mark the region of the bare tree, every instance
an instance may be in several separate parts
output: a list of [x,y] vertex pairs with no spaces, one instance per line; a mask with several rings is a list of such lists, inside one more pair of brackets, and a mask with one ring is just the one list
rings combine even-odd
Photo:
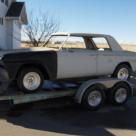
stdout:
[[50,34],[55,32],[59,30],[59,23],[55,18],[51,17],[46,13],[45,13],[38,14],[41,16],[33,16],[32,13],[29,19],[29,24],[23,28],[23,32],[24,32],[26,36],[34,47],[42,46],[44,45],[47,38]]

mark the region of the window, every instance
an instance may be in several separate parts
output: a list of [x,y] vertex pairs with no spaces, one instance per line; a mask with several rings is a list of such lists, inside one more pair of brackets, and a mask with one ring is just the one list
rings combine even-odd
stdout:
[[0,17],[0,25],[3,25],[4,22],[2,17]]
[[97,38],[92,38],[93,42],[94,42],[97,49],[101,51],[107,50],[111,50],[111,49],[106,39],[102,37],[95,37]]
[[85,49],[86,47],[84,41],[85,40],[81,37],[78,37],[70,36],[65,43],[66,44],[62,47],[65,48],[78,49]]
[[9,5],[9,1],[7,0],[5,0],[5,5],[8,6]]
[[57,49],[61,48],[63,44],[67,38],[67,36],[52,36],[49,40],[46,45],[46,47],[53,48],[57,48]]
[[46,46],[46,47],[55,48],[62,48],[60,47],[64,48],[69,49],[67,48],[74,49],[86,49],[85,42],[84,44],[84,39],[82,37],[78,37],[70,36],[71,37],[67,36],[52,36],[50,40],[48,42]]

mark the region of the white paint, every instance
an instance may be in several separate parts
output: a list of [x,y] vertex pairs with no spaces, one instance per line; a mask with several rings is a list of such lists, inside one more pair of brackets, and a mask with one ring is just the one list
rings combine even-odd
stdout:
[[90,36],[99,37],[103,37],[106,39],[112,50],[100,50],[94,49],[96,50],[78,49],[64,49],[59,51],[58,54],[58,60],[57,77],[58,79],[67,78],[74,78],[90,76],[110,75],[112,75],[117,67],[120,63],[128,62],[131,66],[133,71],[136,71],[136,54],[132,52],[127,52],[122,50],[122,49],[116,40],[112,37],[108,35],[96,34],[75,33],[74,33],[57,33],[52,35],[53,36],[60,36],[64,35],[69,37],[69,35],[74,36],[85,37],[85,36],[89,37]]
[[[5,21],[4,19],[4,23],[2,26],[0,23],[0,49],[6,48],[4,47],[5,43],[6,29]],[[5,4],[0,1],[0,17],[3,18],[4,17],[6,13],[8,8],[7,7]]]
[[117,55],[114,55],[114,51],[98,51],[97,64],[97,75],[104,75],[113,74],[114,71],[116,67],[120,62],[122,60],[118,59],[116,58],[118,58]]
[[[4,24],[2,25],[0,25],[0,49],[4,50],[15,49],[20,48],[21,46],[21,24],[22,26],[20,19],[16,18],[17,19],[13,19],[5,18],[5,16],[7,12],[9,7],[10,7],[11,3],[17,1],[15,0],[9,0],[9,5],[8,7],[3,3],[0,1],[0,17],[3,17],[4,19]],[[24,11],[23,13],[25,13]]]
[[133,71],[136,71],[136,53],[132,52],[120,51],[99,51],[98,55],[97,64],[97,73],[98,75],[102,75],[113,74],[113,72],[114,72],[116,68],[120,63],[127,62],[131,65]]
[[12,33],[13,39],[13,47],[12,45],[13,49],[20,48],[21,42],[21,24],[19,20],[14,20],[13,23],[13,35]]
[[95,56],[97,56],[95,51],[85,50],[78,49],[80,50],[78,50],[73,49],[69,50],[65,50],[59,51],[57,55],[58,55],[58,65],[57,78],[59,79],[63,78],[67,78],[82,77],[92,75],[96,75],[96,61],[97,57]]
[[90,76],[107,75],[113,74],[113,73],[118,65],[123,62],[129,62],[132,67],[132,71],[136,71],[136,63],[135,58],[136,60],[136,55],[135,53],[122,51],[121,52],[115,51],[98,51],[75,49],[71,49],[69,50],[64,50],[60,51],[57,53],[58,57],[58,62],[57,75],[57,79],[70,78],[74,78]]

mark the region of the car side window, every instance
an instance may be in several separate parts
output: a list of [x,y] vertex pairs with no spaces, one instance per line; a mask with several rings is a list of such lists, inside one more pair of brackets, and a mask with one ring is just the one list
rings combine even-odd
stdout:
[[67,36],[52,36],[49,40],[46,45],[46,47],[50,48],[54,48],[58,49],[62,47],[62,46],[66,40],[67,38]]
[[63,48],[70,49],[86,49],[86,46],[83,38],[82,37],[78,37],[70,36],[65,43],[63,47]]
[[91,39],[93,40],[93,41],[95,45],[97,50],[100,51],[111,50],[111,48],[106,39],[102,37],[96,37]]

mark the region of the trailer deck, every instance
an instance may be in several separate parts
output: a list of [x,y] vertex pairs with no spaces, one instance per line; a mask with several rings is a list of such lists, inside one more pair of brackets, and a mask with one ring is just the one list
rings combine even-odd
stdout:
[[69,96],[74,96],[76,92],[76,89],[68,88],[70,89],[63,90],[59,89],[61,90],[42,90],[36,93],[30,94],[25,94],[20,91],[11,91],[11,93],[7,95],[6,94],[2,96],[0,96],[0,101],[4,101],[6,100],[9,101],[7,100],[11,101],[10,100],[14,103],[12,104],[16,104],[27,103],[34,102],[42,100],[52,99],[55,98],[59,98]]

